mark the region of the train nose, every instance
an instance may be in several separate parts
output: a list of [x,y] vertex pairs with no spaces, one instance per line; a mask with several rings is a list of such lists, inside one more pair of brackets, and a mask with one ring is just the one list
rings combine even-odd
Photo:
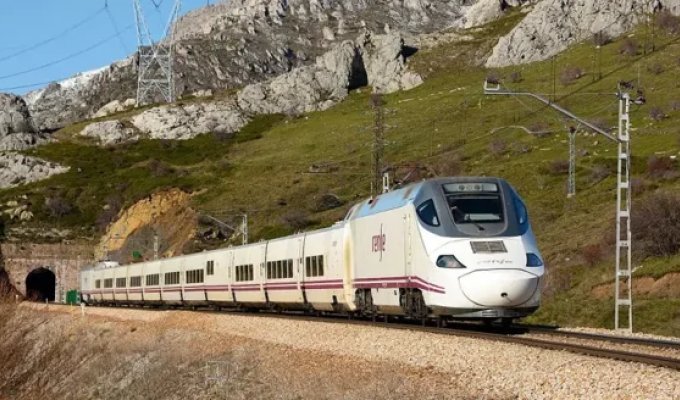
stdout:
[[538,289],[539,279],[536,275],[530,273],[522,270],[512,269],[504,270],[488,270],[474,271],[459,278],[459,282],[462,292],[468,299],[474,303],[485,307],[518,306],[528,301]]

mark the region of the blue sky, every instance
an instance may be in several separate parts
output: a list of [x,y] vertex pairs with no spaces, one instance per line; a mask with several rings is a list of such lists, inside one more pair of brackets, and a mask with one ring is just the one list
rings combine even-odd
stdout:
[[[80,72],[98,68],[125,57],[135,51],[138,44],[134,22],[133,0],[5,0],[0,15],[0,92],[11,92],[20,94],[39,88],[49,82],[66,78]],[[151,33],[158,38],[162,33],[174,0],[141,0]],[[217,0],[182,0],[182,14],[194,9]],[[34,49],[30,48],[44,42],[48,42]],[[154,4],[161,4],[157,10]]]

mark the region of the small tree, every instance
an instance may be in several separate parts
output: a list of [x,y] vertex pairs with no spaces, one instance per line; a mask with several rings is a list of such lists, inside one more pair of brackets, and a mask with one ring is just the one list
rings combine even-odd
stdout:
[[583,70],[579,67],[575,66],[569,66],[562,71],[560,75],[560,82],[565,86],[569,85],[573,83],[577,80],[581,78],[584,74]]
[[625,56],[627,56],[632,57],[637,55],[638,53],[638,45],[636,41],[630,38],[626,38],[621,44],[619,49],[619,53]]
[[680,194],[669,192],[656,192],[636,202],[634,206],[631,220],[633,235],[633,251],[643,259],[648,257],[671,256],[680,252]]

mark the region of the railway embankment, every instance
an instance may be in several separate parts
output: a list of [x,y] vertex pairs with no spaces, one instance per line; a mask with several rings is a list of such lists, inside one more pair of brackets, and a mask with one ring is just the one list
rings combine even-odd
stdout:
[[563,352],[470,338],[375,327],[236,314],[109,308],[87,308],[83,316],[79,308],[22,303],[0,306],[0,398],[24,399],[45,398],[113,399],[254,398],[331,398],[335,399],[428,398],[478,399],[629,398],[673,399],[680,391],[680,371],[585,356]]

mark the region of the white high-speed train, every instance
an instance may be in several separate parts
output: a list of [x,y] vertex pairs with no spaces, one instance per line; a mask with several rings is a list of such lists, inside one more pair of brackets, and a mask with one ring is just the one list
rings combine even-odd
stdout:
[[329,228],[246,245],[122,266],[111,262],[104,262],[80,272],[82,299],[89,304],[194,306],[205,305],[253,309],[302,310],[373,315],[403,315],[415,318],[435,317],[510,321],[533,313],[540,305],[540,281],[544,273],[543,262],[530,225],[526,207],[517,192],[503,179],[486,177],[433,179],[413,184],[359,203],[350,210],[344,220]]

